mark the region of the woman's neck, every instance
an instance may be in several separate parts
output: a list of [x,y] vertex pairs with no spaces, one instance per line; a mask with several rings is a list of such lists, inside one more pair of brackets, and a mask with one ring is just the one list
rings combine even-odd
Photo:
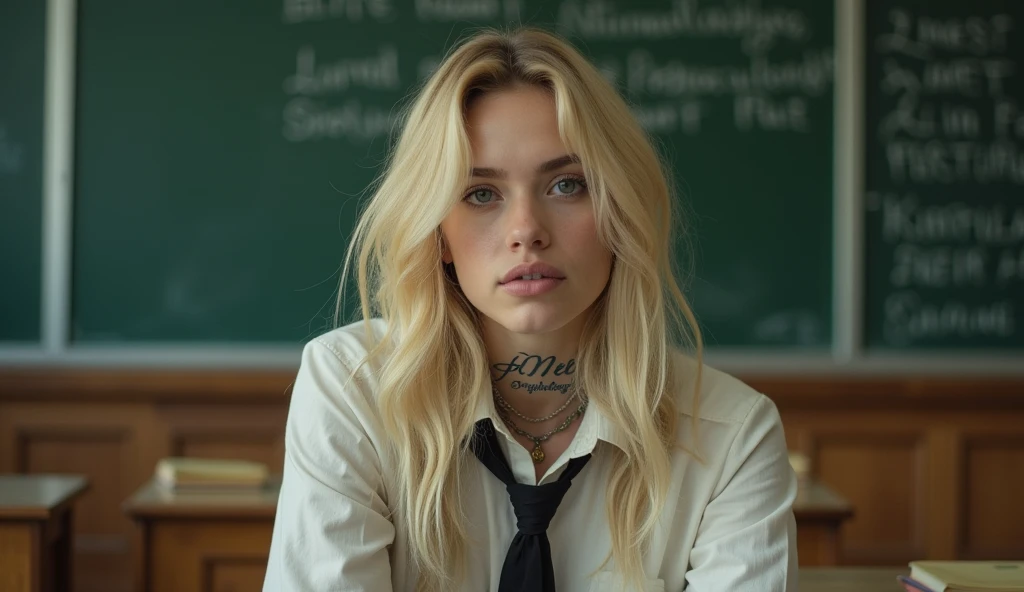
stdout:
[[[517,411],[528,417],[537,418],[546,417],[561,408],[571,394],[577,370],[578,331],[562,331],[549,334],[512,334],[500,328],[485,332],[485,343],[488,353],[492,381],[500,396]],[[577,405],[571,404],[553,418],[545,422],[535,423],[516,421],[518,417],[512,414],[513,421],[528,431],[541,431],[559,424]]]

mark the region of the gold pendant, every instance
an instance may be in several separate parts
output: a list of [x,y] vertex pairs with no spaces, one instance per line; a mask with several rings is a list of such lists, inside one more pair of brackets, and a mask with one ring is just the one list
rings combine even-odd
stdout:
[[545,455],[539,443],[535,443],[535,448],[531,451],[531,456],[535,464],[539,464],[545,459]]

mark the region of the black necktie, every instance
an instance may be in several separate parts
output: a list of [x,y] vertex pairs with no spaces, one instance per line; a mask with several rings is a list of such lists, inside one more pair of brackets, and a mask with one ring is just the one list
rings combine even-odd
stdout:
[[473,451],[483,464],[500,480],[505,483],[517,520],[518,531],[511,543],[503,565],[498,588],[499,592],[555,592],[554,575],[549,541],[545,532],[561,501],[571,484],[571,480],[579,473],[589,460],[591,455],[571,459],[557,481],[537,486],[517,483],[509,465],[502,454],[491,419],[484,419],[476,422],[476,430],[472,442]]

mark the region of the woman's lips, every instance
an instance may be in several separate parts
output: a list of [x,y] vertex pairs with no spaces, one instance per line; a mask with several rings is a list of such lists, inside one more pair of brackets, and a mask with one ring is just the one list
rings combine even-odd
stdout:
[[515,296],[534,296],[543,294],[553,290],[561,284],[564,280],[555,278],[540,278],[542,279],[529,280],[517,279],[500,285],[503,290]]

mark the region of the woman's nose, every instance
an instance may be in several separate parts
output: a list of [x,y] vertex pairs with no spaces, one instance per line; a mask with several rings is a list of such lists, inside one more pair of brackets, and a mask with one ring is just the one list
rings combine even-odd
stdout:
[[523,248],[536,249],[546,248],[550,242],[550,238],[543,208],[531,195],[512,199],[512,204],[508,211],[509,220],[507,228],[507,245],[514,250]]

